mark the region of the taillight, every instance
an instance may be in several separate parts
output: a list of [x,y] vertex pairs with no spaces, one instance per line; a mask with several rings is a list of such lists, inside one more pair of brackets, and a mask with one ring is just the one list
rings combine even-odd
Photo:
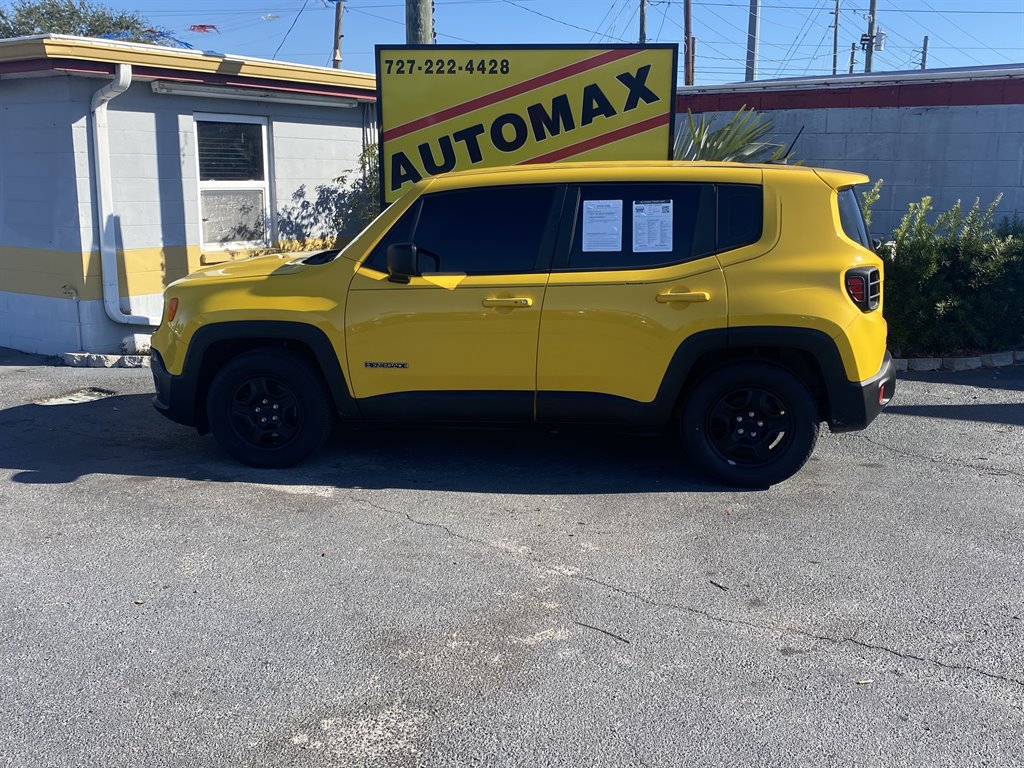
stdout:
[[178,308],[179,300],[176,296],[168,300],[166,306],[167,322],[172,322],[174,319]]
[[851,269],[846,272],[844,281],[847,292],[852,301],[864,312],[875,310],[879,307],[881,294],[881,278],[880,271],[873,267],[861,267]]
[[855,303],[859,305],[863,303],[867,293],[866,277],[859,275],[847,275],[846,282],[847,291]]

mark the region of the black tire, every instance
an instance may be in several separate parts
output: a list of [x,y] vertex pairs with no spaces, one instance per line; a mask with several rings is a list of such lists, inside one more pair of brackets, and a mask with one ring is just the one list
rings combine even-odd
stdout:
[[221,368],[213,379],[207,395],[207,415],[211,431],[223,449],[235,459],[251,466],[265,468],[283,468],[298,464],[323,445],[332,430],[334,418],[333,408],[325,385],[319,373],[300,355],[286,349],[261,349],[244,353],[232,359]]
[[711,371],[688,393],[680,414],[680,433],[687,452],[707,473],[729,485],[752,488],[762,488],[781,482],[796,473],[807,461],[817,441],[820,426],[814,397],[802,380],[783,367],[766,362],[750,361],[731,363]]

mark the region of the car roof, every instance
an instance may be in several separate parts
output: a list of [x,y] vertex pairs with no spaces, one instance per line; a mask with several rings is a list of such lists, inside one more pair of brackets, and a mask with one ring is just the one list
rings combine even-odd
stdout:
[[765,171],[799,174],[820,178],[835,188],[863,183],[869,180],[864,174],[851,171],[815,168],[797,165],[702,161],[602,161],[598,162],[566,162],[502,166],[456,171],[424,179],[422,185],[452,189],[479,185],[515,183],[610,181],[614,182],[671,180],[677,177],[686,180],[702,171],[713,171],[712,176],[735,175],[738,181],[759,181]]

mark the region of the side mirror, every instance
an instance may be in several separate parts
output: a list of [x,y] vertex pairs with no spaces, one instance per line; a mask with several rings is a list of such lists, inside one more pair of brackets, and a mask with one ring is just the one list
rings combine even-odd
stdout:
[[388,246],[386,253],[387,268],[390,281],[400,283],[409,283],[411,276],[417,274],[418,253],[414,243],[396,243]]
[[880,238],[871,238],[872,247],[875,252],[878,253],[884,244]]

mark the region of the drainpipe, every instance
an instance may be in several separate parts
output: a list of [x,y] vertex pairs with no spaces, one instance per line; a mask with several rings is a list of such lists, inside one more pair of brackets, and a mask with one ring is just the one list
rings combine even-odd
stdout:
[[112,188],[107,113],[107,104],[128,89],[132,80],[131,65],[117,63],[114,80],[96,91],[92,98],[91,107],[93,124],[94,174],[96,206],[98,214],[98,236],[101,259],[102,288],[105,312],[110,319],[119,324],[153,326],[158,326],[161,319],[123,313],[120,306],[120,292],[118,278],[116,244],[112,227],[108,228],[112,218]]

